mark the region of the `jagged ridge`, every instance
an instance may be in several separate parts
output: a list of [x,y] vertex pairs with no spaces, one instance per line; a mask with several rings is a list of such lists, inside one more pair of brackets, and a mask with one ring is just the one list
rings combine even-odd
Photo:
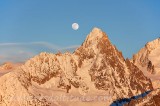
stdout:
[[[32,105],[39,103],[38,105],[42,106],[47,105],[52,105],[45,99],[47,98],[41,99],[36,98],[36,94],[30,92],[33,90],[33,86],[36,82],[39,85],[44,85],[49,81],[54,78],[57,80],[56,85],[57,89],[63,88],[64,89],[72,88],[79,89],[79,93],[83,95],[87,95],[94,92],[91,92],[96,89],[96,92],[103,91],[109,95],[112,95],[111,101],[107,101],[110,103],[114,100],[126,97],[131,97],[134,95],[140,94],[145,91],[152,90],[152,85],[150,80],[144,76],[142,72],[132,63],[128,60],[129,59],[125,60],[121,52],[119,52],[115,46],[113,46],[109,40],[107,35],[98,28],[94,28],[83,43],[82,46],[77,49],[73,54],[69,53],[62,54],[60,53],[56,54],[48,53],[42,53],[27,61],[24,65],[20,67],[16,70],[5,75],[0,78],[0,92],[1,98],[0,103],[9,105],[13,104],[12,100],[8,102],[8,97],[13,97],[16,95],[21,95],[30,96],[34,98],[28,101],[14,102],[14,106],[15,105],[28,105],[29,102]],[[94,87],[90,87],[92,82]],[[22,90],[22,92],[18,91]],[[70,104],[65,104],[68,105]]]

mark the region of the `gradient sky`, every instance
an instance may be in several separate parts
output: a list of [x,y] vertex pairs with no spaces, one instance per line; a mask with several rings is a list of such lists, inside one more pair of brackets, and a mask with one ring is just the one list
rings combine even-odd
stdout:
[[[87,35],[92,29],[94,27],[98,27],[107,33],[112,43],[116,45],[119,50],[122,51],[125,57],[131,57],[133,53],[136,53],[140,48],[144,46],[146,42],[150,41],[159,37],[160,37],[160,0],[99,0],[0,0],[0,44],[7,43],[12,43],[45,42],[62,47],[72,46],[76,45],[80,45],[84,40]],[[71,28],[71,24],[75,22],[79,23],[80,26],[79,30],[76,31]]]

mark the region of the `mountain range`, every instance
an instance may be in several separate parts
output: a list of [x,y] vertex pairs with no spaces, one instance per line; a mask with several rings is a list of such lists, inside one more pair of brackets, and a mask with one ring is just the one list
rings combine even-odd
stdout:
[[132,59],[125,59],[120,51],[110,41],[106,33],[98,28],[93,28],[93,30],[89,33],[84,41],[81,46],[76,49],[73,53],[65,52],[67,53],[61,53],[59,52],[55,54],[43,52],[28,60],[23,64],[14,69],[10,72],[0,77],[0,105],[3,106],[76,106],[107,106],[111,105],[113,101],[125,98],[130,98],[136,95],[139,95],[147,91],[151,91],[148,95],[143,98],[135,99],[124,105],[131,106],[135,105],[140,106],[159,106],[160,94],[160,90],[155,88],[158,81],[154,76],[158,76],[160,72],[159,60],[160,48],[160,38],[146,44],[138,53],[134,55]]

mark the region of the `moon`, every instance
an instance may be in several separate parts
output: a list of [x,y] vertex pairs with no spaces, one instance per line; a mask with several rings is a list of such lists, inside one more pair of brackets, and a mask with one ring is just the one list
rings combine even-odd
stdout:
[[72,26],[73,31],[74,30],[78,30],[79,28],[79,27],[78,23],[73,23]]

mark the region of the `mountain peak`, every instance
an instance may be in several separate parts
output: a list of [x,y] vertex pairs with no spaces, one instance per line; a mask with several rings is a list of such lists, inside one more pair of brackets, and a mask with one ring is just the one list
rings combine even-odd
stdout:
[[89,37],[93,37],[91,38],[97,37],[101,38],[103,35],[103,31],[100,29],[96,27],[94,27],[88,36]]
[[99,28],[95,27],[92,29],[92,32],[101,32],[103,31]]
[[160,38],[158,38],[154,40],[149,42],[145,45],[148,50],[150,51],[158,47],[160,47]]
[[86,48],[86,46],[90,46],[98,43],[103,37],[108,39],[107,35],[100,29],[96,27],[94,27],[91,32],[87,35],[86,39],[82,45],[84,45]]

